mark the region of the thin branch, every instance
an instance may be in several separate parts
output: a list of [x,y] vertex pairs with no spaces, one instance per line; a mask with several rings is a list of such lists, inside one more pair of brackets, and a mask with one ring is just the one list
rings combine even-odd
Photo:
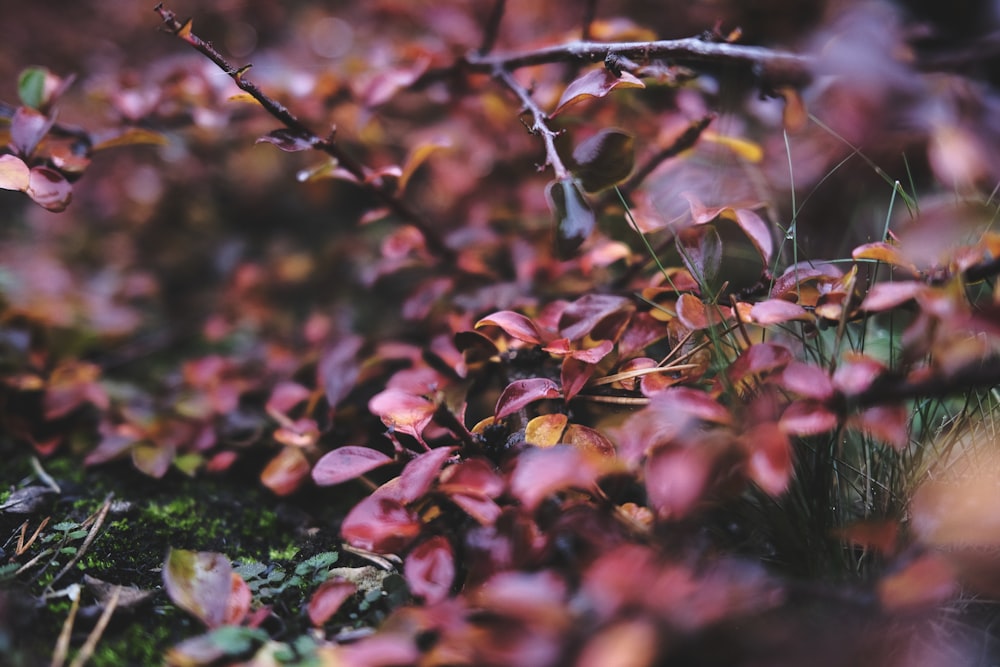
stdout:
[[555,142],[558,133],[547,126],[548,117],[533,99],[527,89],[517,82],[512,73],[506,69],[498,67],[493,70],[494,77],[501,81],[519,98],[522,103],[524,111],[531,114],[533,121],[528,130],[534,134],[541,134],[545,145],[546,155],[545,164],[552,167],[556,179],[561,180],[569,178],[570,174],[557,152]]
[[763,47],[711,42],[695,38],[646,42],[627,42],[607,43],[580,41],[517,53],[499,54],[468,54],[464,65],[469,72],[492,73],[498,68],[510,71],[529,66],[565,62],[601,62],[612,56],[648,63],[653,60],[667,59],[679,63],[705,63],[740,66],[756,71],[770,86],[783,85],[805,86],[812,78],[813,59],[802,55]]
[[866,390],[856,395],[848,397],[849,404],[858,407],[868,407],[917,398],[941,398],[966,393],[973,389],[988,389],[1000,385],[1000,358],[994,357],[975,363],[969,364],[945,377],[936,376],[914,381],[890,372],[881,376]]
[[215,48],[212,44],[203,40],[191,31],[191,20],[181,23],[173,11],[166,9],[160,2],[154,9],[160,16],[167,29],[209,59],[231,78],[239,88],[255,99],[266,111],[311,148],[331,156],[369,192],[401,219],[418,229],[423,236],[429,250],[440,258],[450,261],[454,259],[454,253],[425,219],[399,198],[395,191],[377,182],[369,180],[370,171],[365,165],[342,148],[330,138],[324,139],[310,129],[286,107],[266,94],[254,83],[244,76],[250,65],[238,68],[229,63]]
[[484,31],[483,40],[478,52],[479,56],[485,56],[494,48],[499,31],[499,27],[505,11],[506,5],[506,0],[495,0],[493,8],[488,18]]

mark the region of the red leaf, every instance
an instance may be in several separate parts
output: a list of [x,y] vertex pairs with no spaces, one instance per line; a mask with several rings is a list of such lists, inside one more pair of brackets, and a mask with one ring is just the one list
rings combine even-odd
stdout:
[[341,525],[341,535],[344,540],[355,547],[379,553],[395,553],[404,549],[406,545],[420,534],[422,523],[419,516],[398,501],[375,493],[361,500],[347,515]]
[[237,572],[232,572],[230,592],[226,604],[226,609],[224,620],[224,625],[236,625],[240,624],[249,612],[250,607],[252,600],[252,595],[248,585]]
[[764,376],[776,371],[782,370],[792,359],[791,352],[785,347],[769,343],[759,343],[750,345],[731,366],[727,374],[732,382],[736,383],[756,377]]
[[573,398],[580,392],[595,373],[596,367],[592,364],[582,362],[573,357],[566,357],[562,363],[560,379],[562,386],[565,400],[569,401]]
[[835,369],[832,379],[834,386],[840,391],[849,396],[858,394],[864,391],[884,372],[885,368],[881,362],[861,354],[847,354],[842,360],[839,366]]
[[310,463],[300,448],[296,447],[283,447],[281,451],[266,465],[260,476],[261,482],[278,496],[288,495],[297,490],[310,473]]
[[595,339],[617,340],[624,326],[634,311],[634,306],[629,299],[612,295],[588,294],[567,305],[560,315],[558,325],[560,335],[572,341],[580,339],[588,335]]
[[601,472],[600,468],[595,464],[595,458],[574,447],[560,445],[555,447],[540,449],[530,449],[524,452],[518,457],[516,466],[510,478],[510,491],[529,511],[533,510],[548,496],[555,491],[571,487],[586,489],[592,489]]
[[898,451],[905,450],[909,445],[909,430],[907,425],[909,417],[909,412],[904,405],[881,405],[868,408],[850,420],[850,425],[861,430],[868,436],[887,444]]
[[781,299],[769,299],[754,304],[750,311],[750,317],[754,323],[765,325],[776,324],[794,320],[812,321],[814,317],[800,305]]
[[527,405],[538,400],[560,398],[559,386],[553,381],[546,378],[532,378],[514,381],[505,388],[497,402],[495,409],[495,419],[501,419],[523,408]]
[[651,396],[648,405],[625,421],[616,431],[619,456],[626,461],[637,464],[651,448],[674,441],[682,435],[694,431],[697,427],[697,421],[702,421],[727,425],[733,420],[728,410],[709,395],[704,392],[684,387],[669,387]]
[[482,525],[487,526],[493,525],[501,515],[502,510],[498,504],[491,498],[478,495],[473,495],[462,493],[450,493],[448,497],[453,503]]
[[711,471],[714,461],[705,449],[693,447],[661,447],[654,451],[645,462],[645,483],[650,506],[654,509],[661,518],[681,518],[689,514],[703,496],[710,480]]
[[324,352],[317,366],[317,384],[324,388],[327,400],[331,407],[335,406],[347,396],[353,388],[360,371],[358,356],[363,344],[362,337],[354,335],[344,335],[337,340],[336,344]]
[[285,415],[294,407],[309,398],[311,394],[310,390],[298,383],[289,381],[284,381],[278,383],[273,389],[265,407],[266,411],[270,414],[274,414]]
[[421,454],[409,462],[402,471],[393,497],[406,503],[413,502],[427,493],[433,484],[444,464],[456,449],[452,447],[440,447]]
[[783,370],[778,382],[784,389],[804,397],[821,400],[827,400],[833,397],[835,390],[832,382],[826,370],[815,365],[793,360]]
[[168,553],[162,572],[165,590],[171,599],[177,606],[198,618],[210,628],[215,628],[224,624],[227,617],[229,602],[233,587],[231,564],[223,554],[172,549]]
[[873,285],[861,304],[861,309],[872,312],[879,312],[894,308],[915,298],[919,295],[930,290],[924,283],[915,281],[901,281],[899,282],[884,282]]
[[705,207],[695,195],[685,191],[683,195],[689,202],[692,218],[696,224],[705,224],[721,217],[736,223],[747,236],[758,252],[766,265],[770,263],[773,250],[773,240],[770,228],[761,217],[749,208],[735,208],[726,206],[714,207]]
[[521,314],[511,311],[499,311],[479,320],[475,325],[476,329],[489,325],[496,326],[515,339],[539,346],[546,338],[532,320]]
[[622,72],[620,77],[603,66],[598,69],[592,69],[575,80],[568,85],[550,117],[554,117],[563,111],[566,107],[589,97],[604,97],[616,88],[644,88],[645,84],[639,79],[628,72]]
[[29,182],[26,192],[37,204],[53,212],[61,212],[68,206],[72,198],[72,186],[59,172],[47,167],[34,167],[30,170]]
[[439,602],[447,597],[455,577],[456,570],[452,548],[447,539],[441,536],[435,536],[416,546],[407,556],[404,563],[404,575],[409,589],[415,596],[423,598],[429,604]]
[[[440,480],[437,491],[448,494],[459,493],[470,495],[480,495],[496,499],[504,490],[505,482],[487,460],[479,458],[473,458],[448,467],[440,474]],[[558,415],[564,420],[566,416]]]
[[732,308],[703,303],[700,299],[690,294],[682,294],[675,305],[678,318],[685,327],[695,331],[708,328],[732,318]]
[[793,468],[792,464],[791,445],[785,432],[775,423],[762,423],[751,428],[741,436],[741,440],[749,451],[748,472],[750,479],[769,495],[776,496],[784,492],[790,481]]
[[255,143],[270,143],[285,152],[296,152],[310,149],[314,147],[315,137],[302,134],[286,128],[280,128],[258,138]]
[[321,626],[325,623],[336,613],[346,600],[356,593],[357,587],[353,583],[338,578],[327,581],[320,585],[311,597],[308,606],[308,614],[311,622],[317,627]]
[[414,395],[396,388],[388,388],[373,397],[369,402],[369,410],[382,419],[383,423],[397,431],[411,435],[422,442],[422,432],[432,419],[437,407],[433,402],[422,396]]
[[812,280],[824,279],[834,281],[843,277],[843,272],[833,264],[800,263],[789,267],[775,282],[770,294],[770,298],[782,298],[788,295],[795,296],[801,284]]
[[0,188],[9,190],[24,191],[28,188],[30,171],[27,165],[19,158],[13,155],[0,155]]
[[828,432],[836,428],[839,423],[839,416],[822,403],[811,399],[793,401],[784,411],[779,422],[782,429],[788,434],[801,436],[814,435]]
[[312,477],[317,484],[322,486],[336,484],[361,476],[370,471],[393,462],[392,458],[377,450],[368,447],[358,446],[345,446],[329,452],[319,459],[312,471]]

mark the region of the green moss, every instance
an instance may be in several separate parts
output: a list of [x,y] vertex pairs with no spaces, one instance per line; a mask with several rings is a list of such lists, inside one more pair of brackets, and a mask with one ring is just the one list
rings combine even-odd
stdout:
[[272,561],[287,560],[291,560],[299,553],[299,547],[295,545],[288,545],[283,548],[273,548],[269,550],[268,558]]

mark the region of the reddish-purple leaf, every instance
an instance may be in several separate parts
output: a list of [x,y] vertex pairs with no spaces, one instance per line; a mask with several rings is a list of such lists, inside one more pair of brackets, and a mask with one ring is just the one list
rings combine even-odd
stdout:
[[732,318],[732,308],[704,303],[697,297],[690,294],[683,294],[677,299],[676,310],[678,318],[686,328],[697,331],[716,325]]
[[750,311],[750,317],[754,323],[765,325],[776,324],[796,320],[812,321],[813,316],[800,305],[781,299],[769,299],[754,304]]
[[476,329],[489,325],[496,326],[515,339],[539,346],[546,338],[532,320],[521,314],[511,311],[499,311],[479,320],[475,325]]
[[831,281],[837,280],[843,277],[843,272],[833,264],[800,263],[789,267],[775,282],[770,294],[770,298],[782,298],[788,295],[796,296],[799,285],[807,281],[823,279]]
[[[448,467],[441,473],[437,491],[449,494],[455,493],[476,494],[493,498],[497,497],[503,492],[505,485],[503,478],[497,473],[492,464],[485,459],[479,458],[472,458]],[[560,415],[565,421],[565,416]]]
[[324,352],[317,366],[317,385],[323,386],[329,406],[335,406],[346,397],[352,390],[360,372],[360,361],[358,356],[364,341],[360,336],[352,335],[344,335],[339,338],[335,344]]
[[501,515],[502,511],[501,507],[492,499],[484,496],[461,493],[450,493],[447,498],[482,525],[486,526],[493,525]]
[[286,128],[280,128],[258,138],[255,143],[270,143],[285,152],[295,152],[312,149],[316,138],[302,134]]
[[747,348],[732,365],[727,374],[732,382],[736,383],[756,377],[764,376],[783,369],[792,359],[791,352],[785,347],[769,343],[756,343]]
[[634,311],[634,306],[629,299],[613,295],[599,294],[588,294],[567,305],[560,314],[558,325],[560,335],[572,341],[578,340],[588,335],[596,339],[617,340],[622,330]]
[[495,406],[495,419],[501,419],[523,408],[533,402],[545,399],[555,399],[561,396],[559,386],[552,380],[545,378],[533,378],[514,381],[505,388]]
[[904,405],[880,405],[868,408],[851,419],[850,425],[863,431],[866,435],[886,444],[900,452],[909,446],[909,431],[908,426],[909,412]]
[[720,217],[736,223],[744,232],[758,251],[765,265],[769,264],[773,251],[773,241],[770,228],[759,215],[749,208],[736,208],[727,206],[711,207],[705,207],[694,194],[686,192],[682,195],[688,199],[693,221],[697,224],[706,224]]
[[405,503],[413,502],[427,493],[437,478],[441,468],[456,449],[452,447],[440,447],[421,454],[409,462],[402,471],[394,493],[394,497]]
[[0,188],[10,190],[23,191],[27,190],[29,184],[30,172],[29,167],[18,157],[10,154],[0,156]]
[[418,515],[398,501],[376,493],[363,499],[347,514],[341,525],[341,536],[346,542],[355,547],[379,553],[395,553],[404,549],[421,531],[422,523]]
[[21,157],[27,158],[31,156],[38,144],[45,136],[53,124],[54,120],[34,109],[22,106],[17,108],[10,121],[10,136],[11,142]]
[[836,428],[839,423],[838,415],[821,402],[811,399],[801,399],[793,402],[786,408],[781,417],[779,423],[782,429],[788,434],[802,436],[815,435],[828,432]]
[[360,476],[379,467],[392,463],[394,459],[379,451],[365,446],[345,446],[329,452],[319,459],[313,469],[312,476],[315,482],[321,486],[337,484]]
[[226,619],[228,602],[232,588],[232,566],[224,555],[217,553],[171,549],[168,553],[162,572],[165,590],[173,602],[179,607],[198,618],[210,628],[215,628],[223,625]]
[[551,116],[554,117],[560,113],[567,107],[588,97],[604,97],[616,88],[644,88],[645,84],[639,79],[628,72],[622,72],[620,77],[603,66],[598,69],[593,69],[587,72],[569,84],[565,90]]
[[334,578],[321,584],[313,594],[308,604],[308,615],[313,625],[318,627],[323,625],[336,613],[346,600],[350,598],[358,590],[354,583],[338,578]]
[[295,406],[309,398],[311,394],[310,390],[298,383],[289,381],[281,381],[272,390],[271,394],[266,404],[265,409],[269,414],[275,414],[284,415],[290,411]]
[[42,207],[54,212],[61,212],[68,206],[72,198],[72,185],[58,172],[48,167],[32,167],[29,174],[29,182],[26,191],[30,198]]
[[644,473],[646,490],[650,505],[661,518],[677,519],[688,515],[702,497],[708,486],[714,462],[707,449],[696,447],[662,447],[655,450],[647,459]]
[[455,577],[456,570],[453,550],[447,539],[441,536],[434,536],[416,546],[407,556],[404,563],[404,575],[410,592],[430,604],[438,602],[447,597]]
[[889,310],[915,298],[930,289],[924,283],[916,281],[901,281],[899,282],[884,282],[873,285],[861,304],[861,309],[872,312],[877,312]]
[[437,405],[423,396],[415,395],[397,388],[389,388],[372,397],[369,403],[369,410],[382,419],[383,423],[397,431],[411,435],[422,442],[422,432],[432,419],[437,409]]
[[596,367],[592,364],[580,361],[573,357],[568,357],[563,360],[561,368],[560,380],[565,400],[570,401],[580,392],[595,373]]
[[727,409],[705,392],[685,387],[669,387],[651,396],[647,406],[627,419],[615,432],[619,456],[627,462],[637,464],[649,450],[659,445],[670,443],[683,434],[695,430],[697,420],[726,425],[733,420]]
[[601,468],[596,464],[597,458],[574,447],[560,445],[551,448],[531,449],[524,452],[518,457],[516,467],[510,477],[510,491],[529,511],[535,509],[547,496],[556,491],[570,487],[588,490],[592,488],[601,473]]
[[835,370],[832,378],[834,386],[840,391],[849,396],[858,394],[866,390],[885,370],[885,366],[880,362],[870,357],[860,354],[848,354],[842,359],[840,364]]
[[310,473],[310,463],[300,447],[286,446],[266,465],[260,475],[261,482],[278,496],[289,495],[298,489]]
[[784,368],[778,381],[779,385],[789,391],[804,397],[822,400],[827,400],[833,397],[835,390],[832,382],[826,370],[815,365],[793,360]]
[[790,442],[786,433],[779,428],[778,424],[766,422],[754,426],[741,435],[741,440],[749,454],[747,466],[750,479],[769,495],[776,496],[784,492],[790,481],[793,467]]

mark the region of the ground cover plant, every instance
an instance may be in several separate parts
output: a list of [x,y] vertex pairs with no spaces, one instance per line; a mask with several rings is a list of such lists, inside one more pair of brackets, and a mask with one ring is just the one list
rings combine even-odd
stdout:
[[21,7],[3,26],[0,83],[0,207],[0,450],[5,456],[0,501],[0,650],[11,665],[328,665],[993,665],[999,655],[994,604],[1000,592],[1000,460],[997,445],[1000,235],[997,231],[996,10],[972,1],[953,13],[922,2],[461,2],[277,3],[264,0],[211,7],[78,2],[61,17],[47,7]]

